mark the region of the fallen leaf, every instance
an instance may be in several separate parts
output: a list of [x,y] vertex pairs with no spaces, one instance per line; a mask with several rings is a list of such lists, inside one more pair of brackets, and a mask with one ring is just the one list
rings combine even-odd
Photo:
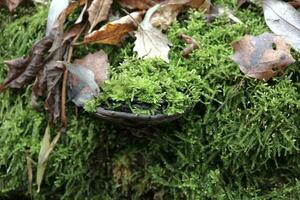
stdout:
[[52,0],[52,2],[51,2],[48,14],[47,22],[46,35],[50,35],[50,33],[54,27],[54,25],[60,14],[67,8],[69,4],[69,0]]
[[75,60],[74,64],[64,62],[68,69],[71,73],[68,80],[69,84],[69,98],[78,106],[83,106],[85,102],[98,95],[99,93],[99,84],[103,83],[108,77],[108,58],[107,54],[103,50],[93,54],[88,54],[83,59]]
[[247,8],[248,7],[252,4],[254,4],[253,1],[254,0],[237,0],[237,7],[240,8]]
[[113,1],[114,0],[93,0],[92,4],[90,6],[87,11],[88,11],[89,16],[90,28],[89,32],[91,32],[98,23],[103,21],[107,19],[111,5]]
[[41,144],[41,146],[39,154],[37,170],[37,175],[36,179],[38,187],[37,193],[38,192],[40,192],[41,185],[46,167],[47,162],[49,158],[49,156],[53,150],[59,139],[61,135],[61,134],[60,130],[51,142],[50,127],[50,126],[49,123],[45,131]]
[[23,0],[0,0],[0,6],[3,5],[7,7],[10,12],[14,11],[22,1]]
[[187,47],[183,50],[182,54],[184,57],[188,57],[189,55],[190,54],[195,50],[199,48],[200,46],[196,40],[190,36],[183,34],[180,35],[180,36],[182,39],[187,45]]
[[144,19],[141,23],[138,29],[135,33],[136,39],[134,49],[138,54],[138,57],[143,58],[153,58],[157,57],[162,59],[167,62],[169,62],[168,54],[169,54],[171,42],[168,40],[167,36],[163,34],[160,30],[154,27],[153,26],[149,21],[154,12],[160,7],[160,3],[148,10]]
[[117,0],[118,3],[123,7],[125,7],[131,9],[146,10],[152,7],[156,4],[163,2],[165,0],[137,0],[139,1],[135,0]]
[[14,60],[10,61],[5,61],[5,63],[9,68],[8,74],[7,77],[2,85],[0,85],[0,90],[2,90],[6,88],[17,88],[17,89],[21,88],[34,79],[39,72],[44,66],[44,54],[48,51],[51,46],[53,39],[50,37],[45,37],[36,43],[31,51],[30,55],[25,58],[18,58]]
[[232,44],[235,51],[235,54],[230,58],[238,64],[242,72],[247,76],[261,80],[267,81],[271,78],[283,74],[283,70],[289,65],[295,62],[293,58],[290,53],[290,47],[285,41],[282,37],[269,33],[265,33],[261,35],[256,37],[246,35],[240,40]]
[[231,21],[237,23],[242,24],[243,22],[234,15],[232,10],[229,9],[221,6],[215,5],[217,6],[211,6],[209,13],[205,14],[205,18],[207,22],[211,22],[217,18],[224,15],[228,17]]
[[150,21],[153,26],[161,28],[162,30],[166,30],[171,24],[171,23],[175,21],[179,13],[183,12],[186,8],[194,8],[203,11],[209,10],[209,9],[211,5],[210,0],[167,0],[161,4],[161,6],[151,17]]
[[73,11],[81,6],[85,5],[87,2],[87,0],[77,0],[79,1],[72,2],[62,11],[54,23],[51,30],[50,31],[49,35],[53,37],[54,39],[51,49],[48,51],[53,52],[58,48],[62,46],[64,37],[64,26],[67,16],[71,14]]
[[295,0],[287,2],[294,7],[296,9],[298,9],[300,6],[300,0]]
[[136,30],[138,26],[138,25],[142,20],[143,12],[134,12],[130,14],[115,21],[109,23],[105,25],[98,30],[91,33],[86,36],[85,37],[83,43],[87,44],[88,43],[98,43],[105,44],[116,45],[129,33]]
[[292,47],[298,51],[300,51],[300,16],[297,10],[292,6],[288,3],[276,0],[264,0],[263,3],[263,7],[265,20],[268,26],[274,33],[283,37]]

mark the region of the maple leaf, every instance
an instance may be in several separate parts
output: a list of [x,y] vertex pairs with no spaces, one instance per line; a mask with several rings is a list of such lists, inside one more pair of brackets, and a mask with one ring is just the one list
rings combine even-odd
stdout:
[[90,27],[91,25],[89,32],[91,32],[98,23],[107,19],[110,8],[113,1],[114,0],[93,0],[92,4],[90,6],[87,11],[88,11],[89,17]]
[[149,21],[154,12],[160,7],[160,3],[148,10],[144,19],[135,33],[136,38],[134,50],[138,53],[138,57],[143,58],[151,58],[158,57],[164,60],[164,61],[169,62],[168,54],[169,54],[170,47],[171,43],[168,39],[166,35],[165,35],[158,29],[154,27],[153,26]]
[[100,51],[93,54],[87,54],[84,58],[75,60],[74,64],[64,62],[68,69],[71,73],[69,77],[69,96],[72,101],[78,106],[83,106],[85,102],[98,95],[99,93],[99,89],[98,85],[104,82],[108,77],[108,56],[104,51]]
[[16,9],[18,5],[23,1],[21,0],[0,0],[0,5],[3,5],[7,7],[10,12],[11,12]]
[[85,37],[83,43],[95,43],[108,44],[115,45],[117,44],[129,33],[136,30],[138,26],[137,22],[138,23],[142,21],[143,12],[134,12],[117,20],[112,22],[110,22],[102,27],[98,30],[91,33],[86,36]]
[[290,47],[285,41],[282,37],[269,33],[265,33],[261,35],[256,37],[247,35],[239,41],[233,43],[232,45],[235,50],[235,54],[230,58],[233,60],[239,65],[242,72],[247,76],[261,80],[267,81],[271,78],[278,75],[282,74],[284,69],[289,65],[295,62],[293,58],[290,53]]

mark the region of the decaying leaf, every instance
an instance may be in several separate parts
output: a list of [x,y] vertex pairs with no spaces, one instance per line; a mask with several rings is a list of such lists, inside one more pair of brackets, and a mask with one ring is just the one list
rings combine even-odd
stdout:
[[295,62],[293,58],[290,53],[290,47],[285,41],[282,37],[269,33],[265,33],[261,35],[256,37],[247,35],[239,41],[233,43],[233,47],[236,53],[230,58],[238,64],[242,72],[247,76],[261,80],[267,81],[271,78],[282,74],[284,69],[289,65]]
[[116,45],[129,33],[136,30],[138,26],[138,25],[142,20],[143,12],[134,12],[130,14],[115,21],[109,23],[105,25],[98,30],[91,33],[86,36],[85,37],[83,43],[96,43],[107,44]]
[[75,64],[64,63],[67,67],[67,68],[71,73],[68,80],[69,84],[69,98],[78,106],[83,106],[85,102],[98,95],[99,93],[99,84],[103,83],[108,77],[108,58],[107,54],[103,51],[98,52],[93,54],[89,54],[83,58],[78,60],[75,60]]
[[282,1],[274,0],[264,0],[263,3],[263,7],[265,20],[268,26],[274,33],[283,37],[292,47],[298,51],[300,51],[300,15],[296,9],[288,3]]
[[152,58],[157,57],[163,59],[164,61],[169,62],[168,54],[169,54],[170,47],[171,43],[168,39],[166,35],[165,35],[158,29],[152,26],[152,25],[149,20],[153,14],[160,6],[160,4],[158,4],[148,10],[144,19],[135,33],[136,38],[134,50],[138,53],[138,57],[143,58]]
[[151,16],[151,20],[150,20],[153,26],[158,27],[159,27],[164,30],[168,28],[169,27],[171,23],[175,21],[179,13],[183,12],[185,9],[190,7],[193,8],[198,9],[202,11],[208,11],[211,5],[210,0],[167,0],[161,4],[161,7]]
[[195,50],[199,48],[200,46],[196,40],[190,36],[183,34],[180,35],[180,36],[182,39],[187,45],[187,47],[183,50],[182,54],[184,57],[188,57],[189,55],[190,54]]
[[48,14],[47,22],[46,35],[49,35],[53,28],[56,21],[61,13],[67,8],[69,4],[69,0],[52,0],[52,2],[51,2]]
[[289,4],[293,6],[294,8],[298,9],[300,6],[300,0],[292,0],[294,1],[289,1]]
[[135,0],[117,0],[117,1],[121,6],[131,9],[146,10],[154,6],[155,4],[160,3],[166,0],[137,0],[139,1]]
[[6,88],[17,88],[17,89],[21,88],[34,79],[41,69],[43,68],[44,64],[44,54],[48,51],[51,46],[53,39],[50,37],[45,37],[36,43],[31,51],[30,55],[25,58],[20,58],[10,61],[6,61],[5,63],[9,68],[8,74],[7,77],[2,85],[0,85],[0,91]]
[[60,14],[54,23],[51,30],[50,29],[49,35],[53,37],[54,39],[51,49],[48,51],[53,52],[58,48],[62,46],[64,37],[64,26],[67,16],[72,13],[75,9],[86,4],[87,2],[87,0],[79,0],[77,1],[71,2]]
[[233,13],[233,11],[227,8],[221,6],[215,5],[213,6],[211,6],[211,8],[207,14],[205,14],[205,19],[209,22],[210,22],[223,15],[227,16],[231,21],[235,23],[239,23],[242,24],[242,23]]
[[48,125],[44,134],[41,144],[41,146],[39,154],[37,170],[37,175],[36,179],[38,187],[37,193],[38,192],[39,192],[43,178],[46,167],[47,161],[50,155],[58,141],[61,135],[61,132],[58,132],[57,134],[51,142],[50,127],[50,125]]
[[23,0],[0,0],[0,6],[3,5],[7,7],[10,12],[14,11],[22,1]]
[[91,32],[98,23],[103,21],[107,19],[110,8],[113,1],[114,0],[93,0],[93,1],[90,7],[88,8],[89,20],[91,26],[89,32]]

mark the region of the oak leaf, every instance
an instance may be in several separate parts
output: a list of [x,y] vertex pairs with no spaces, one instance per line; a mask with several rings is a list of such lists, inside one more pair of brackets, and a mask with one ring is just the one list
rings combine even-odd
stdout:
[[110,22],[102,27],[98,30],[91,33],[86,36],[85,37],[83,43],[98,43],[105,44],[116,45],[129,33],[136,30],[138,26],[137,22],[138,23],[142,21],[143,12],[134,12],[130,14],[115,21],[111,22]]
[[169,54],[171,42],[168,40],[167,36],[163,34],[160,30],[154,27],[153,26],[149,21],[154,12],[161,6],[158,4],[148,10],[144,19],[141,23],[138,29],[139,30],[135,32],[136,39],[134,49],[138,54],[138,57],[143,58],[153,58],[157,57],[162,59],[167,62],[169,62],[168,54]]
[[236,53],[230,58],[238,64],[242,72],[247,76],[261,80],[267,81],[271,78],[283,74],[283,70],[289,65],[295,62],[293,58],[290,53],[290,47],[285,41],[282,37],[269,33],[265,33],[261,35],[256,37],[248,35],[244,36],[241,40],[234,42],[232,45]]
[[113,1],[114,0],[93,0],[92,3],[88,9],[89,18],[88,19],[90,23],[90,28],[89,32],[91,32],[98,23],[103,21],[107,19],[111,5]]

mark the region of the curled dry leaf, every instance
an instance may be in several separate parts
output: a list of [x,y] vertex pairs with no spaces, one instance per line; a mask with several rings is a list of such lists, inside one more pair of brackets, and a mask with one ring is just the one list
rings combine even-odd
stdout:
[[300,6],[300,0],[292,0],[294,1],[289,1],[289,4],[293,6],[294,8],[298,9]]
[[55,22],[54,23],[51,30],[49,30],[49,35],[53,37],[54,39],[50,52],[54,52],[56,49],[62,46],[64,37],[64,24],[68,15],[69,15],[76,9],[81,6],[85,5],[87,2],[87,0],[79,0],[77,1],[71,2],[59,15]]
[[263,3],[263,7],[265,20],[269,28],[276,34],[281,36],[294,48],[298,51],[300,51],[300,15],[296,9],[288,3],[282,1],[274,0],[264,0]]
[[290,47],[285,41],[282,37],[269,33],[265,33],[257,37],[247,35],[239,41],[233,43],[233,47],[236,53],[230,58],[238,64],[242,72],[247,76],[261,80],[267,81],[271,78],[282,74],[284,69],[289,65],[295,62],[293,58],[290,53]]
[[180,35],[180,36],[182,39],[187,45],[187,47],[183,50],[182,54],[184,57],[188,57],[189,55],[190,54],[195,50],[199,48],[200,46],[196,40],[190,36],[183,34]]
[[125,7],[131,9],[146,10],[154,6],[155,4],[160,3],[166,0],[137,0],[139,1],[135,0],[117,0],[118,3],[123,7]]
[[186,8],[193,8],[198,9],[204,11],[208,11],[211,5],[210,0],[167,0],[161,4],[161,7],[155,12],[151,18],[151,22],[153,26],[158,27],[159,27],[164,30],[168,28],[171,23],[175,21],[179,13],[183,12]]
[[113,1],[114,0],[93,0],[92,3],[88,9],[89,19],[88,19],[90,23],[91,26],[89,32],[91,32],[98,23],[103,21],[107,19],[111,5]]
[[17,88],[17,89],[21,88],[34,79],[42,68],[44,67],[44,54],[48,51],[51,46],[53,39],[50,37],[45,37],[36,43],[31,51],[30,55],[25,58],[18,58],[14,60],[5,62],[9,69],[7,77],[2,85],[0,85],[0,90],[2,90],[6,88]]
[[138,26],[138,25],[142,20],[143,12],[134,12],[130,14],[115,21],[109,23],[105,25],[98,30],[91,33],[86,36],[85,37],[83,43],[98,43],[105,44],[116,45],[129,33],[136,30]]
[[211,7],[210,11],[206,14],[205,15],[205,19],[209,22],[210,22],[223,15],[227,16],[232,22],[242,24],[241,20],[236,17],[233,13],[233,11],[227,8],[221,6],[215,5],[217,6],[211,6]]
[[69,96],[72,101],[78,106],[83,106],[85,102],[98,95],[99,93],[99,84],[103,83],[108,77],[108,57],[106,53],[102,51],[92,54],[88,54],[83,59],[75,60],[75,64],[64,63],[67,67],[67,68],[71,73],[68,80],[69,84]]
[[0,0],[0,6],[3,5],[7,7],[10,12],[14,11],[22,1],[23,0]]
[[152,26],[152,25],[149,20],[153,14],[160,6],[159,4],[148,10],[145,17],[143,21],[140,25],[138,29],[139,30],[135,32],[136,39],[134,49],[138,54],[138,57],[143,58],[153,58],[157,57],[163,59],[164,61],[169,62],[168,54],[169,54],[170,47],[171,43],[168,39],[166,35],[165,35],[158,29]]

